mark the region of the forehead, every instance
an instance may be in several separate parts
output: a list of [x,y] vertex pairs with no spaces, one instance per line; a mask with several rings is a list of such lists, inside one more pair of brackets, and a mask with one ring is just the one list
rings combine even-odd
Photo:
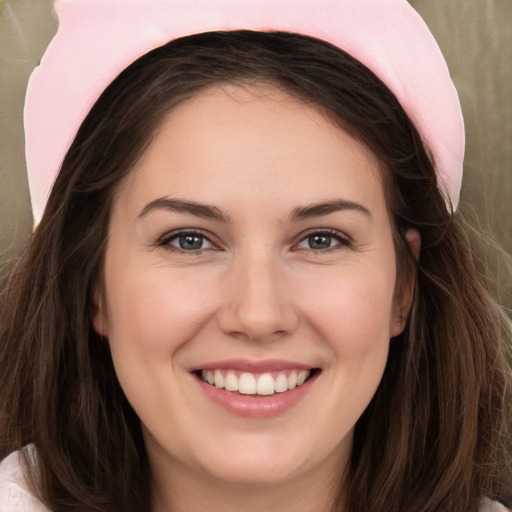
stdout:
[[122,186],[117,198],[126,204],[152,200],[166,194],[193,199],[200,202],[225,201],[236,189],[239,198],[245,196],[248,200],[284,204],[291,202],[307,203],[318,200],[329,200],[333,194],[347,194],[359,199],[380,204],[384,202],[380,166],[376,158],[367,147],[337,126],[318,108],[271,86],[237,86],[228,84],[213,87],[178,105],[163,119],[146,152]]

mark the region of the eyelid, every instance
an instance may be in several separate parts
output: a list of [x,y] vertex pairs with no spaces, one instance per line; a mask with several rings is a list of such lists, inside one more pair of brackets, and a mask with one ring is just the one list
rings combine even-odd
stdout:
[[[221,250],[221,244],[217,241],[215,236],[208,232],[198,228],[179,228],[165,233],[156,240],[156,246],[179,252],[191,254],[196,254],[206,250]],[[297,241],[293,244],[292,250],[304,250],[317,253],[322,252],[327,252],[336,248],[343,248],[353,244],[353,240],[345,233],[335,229],[329,228],[312,228],[301,233],[296,238]],[[213,245],[213,248],[200,249],[196,251],[192,251],[184,250],[176,246],[170,245],[170,241],[182,235],[199,235]],[[326,249],[315,249],[297,248],[298,245],[310,236],[315,234],[328,235],[336,240],[339,243]]]
[[[220,250],[220,244],[215,241],[213,235],[201,229],[195,228],[180,228],[165,233],[157,239],[156,246],[179,252],[191,254],[196,254],[206,250]],[[169,242],[178,237],[184,235],[198,235],[202,237],[213,245],[213,248],[201,249],[194,251],[187,251],[172,245]]]
[[[313,228],[301,233],[298,237],[298,241],[294,244],[293,248],[296,250],[304,250],[313,252],[318,253],[323,252],[327,252],[334,249],[338,247],[342,248],[350,246],[354,243],[351,238],[343,232],[330,228]],[[306,239],[310,236],[315,234],[328,235],[330,236],[339,242],[339,244],[333,246],[323,250],[319,249],[314,249],[298,248],[297,246]]]

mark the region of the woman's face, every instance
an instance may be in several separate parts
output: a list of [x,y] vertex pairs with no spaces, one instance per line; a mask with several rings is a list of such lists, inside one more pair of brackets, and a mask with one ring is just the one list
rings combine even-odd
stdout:
[[164,121],[140,163],[122,185],[114,203],[105,263],[105,293],[103,310],[94,318],[95,328],[108,337],[118,380],[142,423],[151,465],[171,475],[193,475],[200,479],[257,485],[296,480],[310,473],[339,476],[350,454],[354,425],[375,393],[385,367],[390,339],[401,331],[399,320],[409,305],[395,294],[396,273],[395,254],[378,164],[366,148],[330,122],[318,111],[274,89],[225,87],[211,89],[175,108]]

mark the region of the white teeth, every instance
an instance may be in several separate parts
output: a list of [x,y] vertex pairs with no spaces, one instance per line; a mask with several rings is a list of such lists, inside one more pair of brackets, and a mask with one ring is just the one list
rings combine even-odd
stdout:
[[206,375],[206,379],[209,384],[213,385],[214,383],[214,373],[211,371],[207,371]]
[[259,377],[257,382],[256,393],[260,395],[270,395],[274,394],[275,390],[275,385],[273,377],[269,373],[265,373]]
[[282,374],[279,374],[275,381],[275,391],[279,393],[282,392],[288,391],[288,386],[287,379],[285,375],[281,373]]
[[256,394],[256,380],[252,374],[248,373],[242,373],[239,378],[239,392],[242,394]]
[[216,370],[214,374],[214,383],[216,387],[220,388],[224,388],[225,386],[224,378],[222,374],[219,370]]
[[293,372],[288,376],[287,381],[287,385],[290,390],[295,388],[297,384],[297,374],[294,372]]
[[299,386],[303,384],[308,377],[310,373],[308,370],[304,370],[300,372],[297,377],[297,386]]
[[285,373],[280,373],[274,378],[271,373],[266,373],[256,376],[247,372],[242,372],[238,378],[234,371],[223,372],[222,370],[203,370],[201,373],[202,380],[218,388],[222,388],[232,392],[238,392],[245,395],[272,395],[275,393],[282,393],[301,385],[307,380],[310,375],[310,370],[295,371],[291,371],[287,377]]
[[225,382],[225,389],[229,391],[238,391],[239,387],[239,381],[235,374],[231,372],[230,372],[226,375]]

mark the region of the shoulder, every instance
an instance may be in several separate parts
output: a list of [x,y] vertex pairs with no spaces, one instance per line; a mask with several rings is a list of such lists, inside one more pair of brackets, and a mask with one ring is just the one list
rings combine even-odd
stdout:
[[0,463],[0,511],[5,512],[51,512],[45,507],[30,492],[22,470],[22,461],[20,456],[20,452],[13,452]]
[[479,512],[509,512],[509,509],[506,508],[501,504],[497,502],[494,502],[486,498],[483,498],[480,505]]

